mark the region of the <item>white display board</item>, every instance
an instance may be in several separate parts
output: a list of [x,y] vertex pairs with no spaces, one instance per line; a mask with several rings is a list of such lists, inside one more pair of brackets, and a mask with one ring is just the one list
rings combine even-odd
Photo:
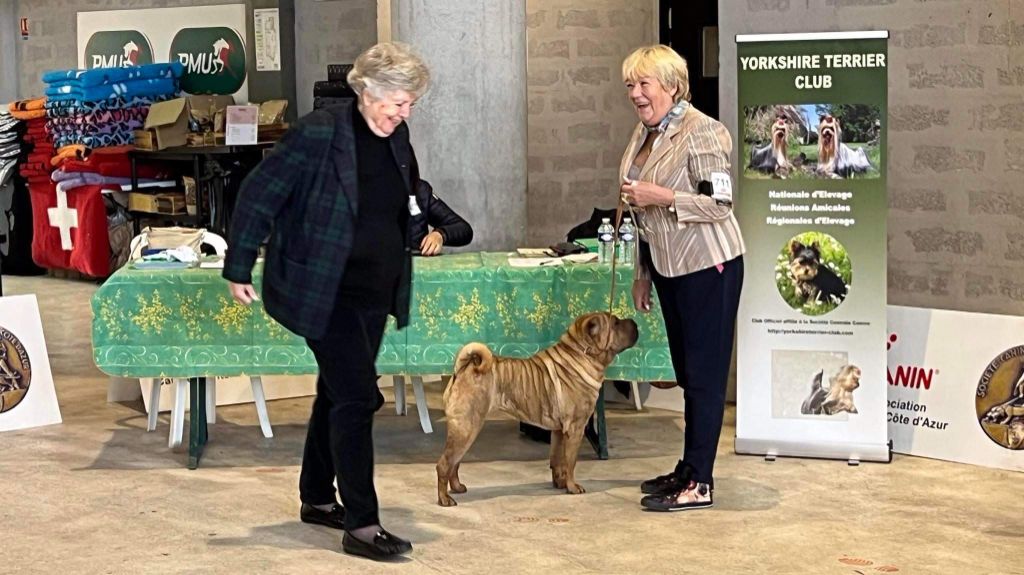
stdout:
[[0,297],[0,431],[5,431],[56,424],[62,421],[47,353],[37,301],[34,295]]
[[1019,471],[1024,471],[1024,318],[1019,317],[889,306],[888,319],[888,428],[894,452]]

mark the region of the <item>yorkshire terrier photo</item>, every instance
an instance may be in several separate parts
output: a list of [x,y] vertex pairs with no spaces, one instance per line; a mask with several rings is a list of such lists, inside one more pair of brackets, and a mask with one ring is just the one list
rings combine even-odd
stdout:
[[780,116],[772,126],[772,135],[771,142],[761,147],[752,146],[750,161],[748,168],[752,169],[781,178],[787,177],[792,169],[788,156],[788,143],[789,129],[786,119]]
[[843,412],[857,414],[858,411],[853,402],[853,392],[858,388],[861,375],[861,369],[854,365],[843,365],[835,376],[830,377],[828,388],[823,385],[824,370],[819,371],[815,376],[812,382],[811,393],[801,406],[801,413],[807,415],[832,415]]
[[866,153],[863,148],[851,148],[842,142],[842,131],[839,119],[831,115],[820,116],[820,121],[818,129],[818,159],[817,170],[820,176],[835,178],[845,178],[851,175],[865,173],[872,167]]
[[840,277],[821,261],[821,251],[819,245],[816,241],[809,245],[805,245],[797,240],[793,240],[790,245],[789,275],[797,295],[803,304],[808,302],[840,304],[847,296],[847,287]]

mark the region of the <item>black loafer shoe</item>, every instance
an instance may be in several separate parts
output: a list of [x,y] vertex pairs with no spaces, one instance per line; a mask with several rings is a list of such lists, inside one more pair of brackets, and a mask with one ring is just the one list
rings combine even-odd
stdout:
[[408,541],[391,534],[382,528],[375,536],[373,543],[367,543],[353,536],[349,532],[345,533],[342,544],[344,552],[353,555],[361,556],[375,560],[384,560],[408,553],[412,551],[412,544]]
[[303,503],[300,510],[300,517],[301,521],[306,523],[322,525],[330,528],[344,530],[345,509],[340,505],[335,503],[330,511],[323,511],[307,503]]

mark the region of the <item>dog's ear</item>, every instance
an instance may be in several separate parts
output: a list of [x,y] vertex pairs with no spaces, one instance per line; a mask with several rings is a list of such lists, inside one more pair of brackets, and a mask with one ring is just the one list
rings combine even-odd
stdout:
[[820,249],[820,245],[818,241],[814,241],[810,246],[807,246],[814,251],[815,251],[815,253],[820,255],[821,251]]
[[804,249],[803,244],[797,240],[792,240],[790,244],[790,250],[791,256],[794,256],[802,250]]
[[609,322],[610,321],[607,314],[603,313],[595,313],[588,318],[584,326],[589,337],[596,342],[601,343],[601,337],[607,330]]

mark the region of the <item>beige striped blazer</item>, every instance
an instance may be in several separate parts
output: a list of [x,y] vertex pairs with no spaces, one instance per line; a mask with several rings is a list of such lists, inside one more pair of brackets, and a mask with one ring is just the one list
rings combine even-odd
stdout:
[[[732,140],[725,126],[689,105],[683,115],[672,120],[664,133],[659,135],[645,164],[635,179],[650,182],[675,191],[675,200],[671,207],[649,206],[643,209],[634,208],[641,239],[649,243],[654,267],[663,277],[677,277],[724,263],[743,254],[745,246],[731,206],[721,205],[711,198],[697,193],[697,183],[703,180],[711,182],[713,172],[730,174],[730,156]],[[634,159],[644,142],[647,132],[642,123],[638,123],[620,164],[620,178],[628,178]],[[637,257],[635,278],[650,279],[650,269]]]

